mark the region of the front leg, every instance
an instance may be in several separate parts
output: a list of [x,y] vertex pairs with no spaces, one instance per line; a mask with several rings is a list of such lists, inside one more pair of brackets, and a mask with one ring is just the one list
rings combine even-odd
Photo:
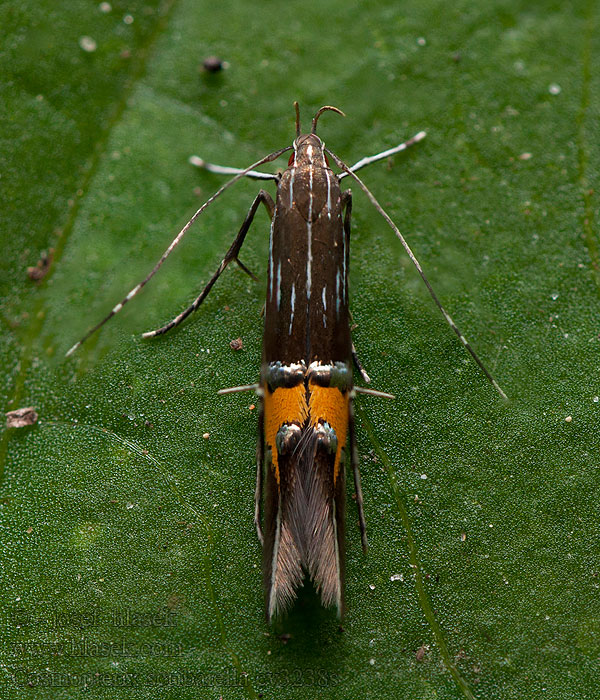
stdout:
[[261,190],[252,204],[238,233],[218,268],[201,293],[187,309],[182,312],[163,327],[143,334],[144,338],[154,337],[165,333],[179,324],[199,307],[206,297],[221,274],[232,261],[236,261],[243,270],[253,277],[252,273],[241,263],[238,256],[252,221],[260,204],[264,204],[268,211],[270,218],[272,219],[275,207],[272,197],[265,190]]
[[[426,135],[426,131],[421,131],[410,139],[394,147],[369,157],[362,158],[349,169],[351,172],[355,172],[368,165],[389,157],[406,149],[424,139]],[[346,171],[337,176],[340,180],[349,175]]]

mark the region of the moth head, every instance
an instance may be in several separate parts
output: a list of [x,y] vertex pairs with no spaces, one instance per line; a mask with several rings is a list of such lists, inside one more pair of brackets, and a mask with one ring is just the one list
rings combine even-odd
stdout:
[[300,115],[298,102],[294,102],[296,117],[296,138],[293,144],[294,148],[294,152],[290,157],[288,164],[289,167],[295,166],[301,163],[310,163],[314,162],[319,165],[325,164],[329,166],[328,160],[324,152],[324,145],[320,138],[316,135],[316,129],[318,120],[322,113],[326,111],[333,111],[342,116],[346,116],[342,111],[335,107],[327,105],[320,108],[315,115],[312,121],[311,133],[307,134],[301,134]]
[[324,158],[324,145],[320,138],[315,134],[304,134],[295,139],[293,144],[294,150],[288,162],[288,166],[298,166],[302,164],[309,165],[314,163],[317,166],[323,166]]

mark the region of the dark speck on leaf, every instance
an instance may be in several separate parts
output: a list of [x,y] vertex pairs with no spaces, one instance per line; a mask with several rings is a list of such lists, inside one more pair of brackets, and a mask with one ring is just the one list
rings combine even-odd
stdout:
[[204,70],[211,73],[215,73],[221,71],[226,67],[225,63],[215,56],[208,56],[203,62],[203,66]]

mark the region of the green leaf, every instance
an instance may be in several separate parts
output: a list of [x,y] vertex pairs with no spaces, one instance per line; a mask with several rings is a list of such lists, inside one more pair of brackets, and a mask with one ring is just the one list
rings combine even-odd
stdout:
[[[69,698],[83,686],[96,698],[108,687],[137,698],[239,697],[348,698],[596,698],[600,641],[597,424],[599,419],[597,194],[599,163],[594,137],[599,108],[597,9],[593,3],[442,2],[208,3],[191,2],[55,3],[6,2],[0,12],[3,30],[1,163],[2,213],[0,276],[1,389],[5,411],[34,405],[40,421],[32,427],[4,430],[0,438],[4,697]],[[241,181],[208,209],[143,293],[69,359],[64,352],[146,275],[178,229],[224,180],[191,168],[188,156],[241,167],[292,141],[294,130],[293,100],[299,100],[305,127],[318,107],[332,103],[349,116],[323,115],[318,128],[327,145],[348,163],[394,145],[425,128],[428,138],[409,152],[364,171],[364,179],[409,241],[443,303],[512,400],[505,406],[448,329],[392,232],[355,186],[351,278],[355,344],[375,387],[396,394],[395,402],[358,397],[359,445],[371,550],[362,555],[351,486],[348,491],[347,613],[343,626],[306,591],[289,617],[270,628],[264,624],[259,546],[252,526],[257,412],[251,395],[216,396],[218,388],[255,382],[258,377],[269,221],[259,210],[241,258],[262,280],[257,285],[238,269],[227,269],[198,314],[174,332],[150,342],[139,337],[185,308],[215,271],[259,187]],[[53,263],[37,283],[25,272],[53,248]],[[202,60],[213,53],[229,64],[216,75],[201,71]],[[241,336],[244,350],[234,353],[228,343]]]

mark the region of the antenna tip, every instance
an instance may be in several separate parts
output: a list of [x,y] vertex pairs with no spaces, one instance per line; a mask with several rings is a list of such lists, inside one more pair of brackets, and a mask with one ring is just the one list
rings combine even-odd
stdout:
[[65,357],[68,357],[72,355],[78,348],[81,344],[81,342],[78,342],[70,348],[65,354]]
[[508,397],[495,380],[492,381],[494,387],[497,391],[502,399],[507,403],[510,401]]

